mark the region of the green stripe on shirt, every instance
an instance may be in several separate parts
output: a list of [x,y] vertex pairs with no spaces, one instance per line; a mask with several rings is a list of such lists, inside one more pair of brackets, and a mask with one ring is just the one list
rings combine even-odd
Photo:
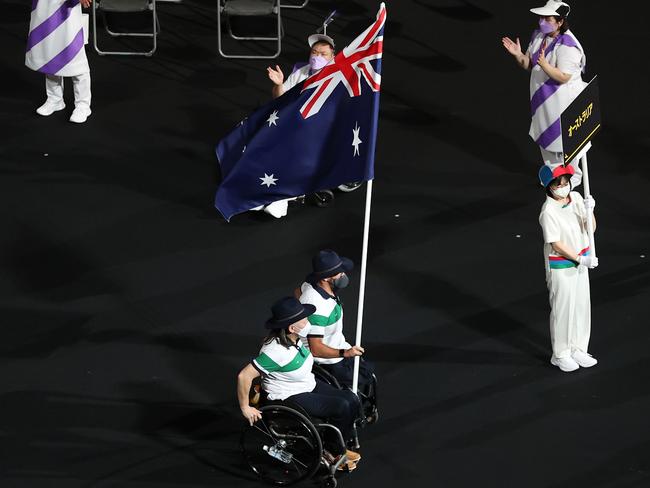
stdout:
[[342,309],[341,305],[337,303],[329,316],[325,316],[316,314],[313,314],[307,318],[310,324],[310,325],[326,327],[334,324],[339,321],[342,315]]
[[300,349],[290,362],[283,366],[281,366],[264,353],[261,353],[255,360],[261,368],[270,373],[277,372],[281,372],[285,373],[294,371],[302,367],[303,364],[310,354],[309,349],[302,345]]
[[293,360],[288,363],[284,366],[283,366],[277,371],[282,372],[289,372],[294,371],[302,367],[303,364],[310,354],[310,351],[303,345],[297,353]]
[[261,353],[255,360],[261,368],[269,372],[273,372],[280,371],[281,367],[274,361],[268,356],[264,353]]

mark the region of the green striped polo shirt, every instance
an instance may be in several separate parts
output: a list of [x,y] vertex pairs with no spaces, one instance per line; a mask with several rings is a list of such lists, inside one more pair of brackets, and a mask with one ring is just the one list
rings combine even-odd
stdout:
[[258,356],[252,360],[252,365],[262,374],[262,387],[270,400],[283,400],[293,395],[312,391],[315,387],[315,378],[311,371],[314,359],[308,348],[299,340],[295,346],[285,347],[276,340],[263,345]]
[[[315,313],[308,317],[310,328],[308,332],[308,337],[322,337],[323,343],[335,349],[349,349],[351,346],[346,340],[343,334],[343,310],[341,304],[333,297],[329,295],[320,288],[316,288],[306,281],[301,287],[300,303],[313,304],[316,308]],[[337,363],[344,358],[316,358],[313,359],[320,364],[328,364]]]

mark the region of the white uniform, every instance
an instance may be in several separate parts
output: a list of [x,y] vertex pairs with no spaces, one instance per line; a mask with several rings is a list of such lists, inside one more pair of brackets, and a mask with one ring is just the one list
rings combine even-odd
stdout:
[[89,115],[91,98],[90,83],[90,71],[84,47],[84,21],[79,0],[32,0],[32,7],[25,61],[26,66],[35,71],[43,72],[46,76],[46,94],[50,103],[57,105],[63,103],[63,77],[72,77],[75,99],[75,106],[84,109]]
[[[329,295],[321,289],[317,289],[306,281],[301,287],[301,291],[300,302],[304,304],[311,304],[316,307],[316,311],[308,317],[310,328],[308,332],[308,337],[321,337],[324,344],[335,349],[349,349],[351,346],[346,340],[343,334],[343,310],[341,305],[336,299]],[[343,357],[333,358],[317,358],[313,359],[319,364],[332,364],[342,361]]]
[[551,309],[550,318],[550,327],[553,355],[557,358],[571,357],[572,351],[577,350],[587,353],[591,327],[590,312],[590,294],[588,270],[585,266],[580,266],[553,251],[551,243],[559,241],[572,248],[581,255],[589,255],[589,240],[586,223],[587,213],[582,196],[576,192],[570,192],[570,203],[565,206],[548,196],[542,207],[539,219],[544,238],[544,254],[547,284]]
[[293,395],[313,391],[316,385],[315,378],[311,371],[313,364],[313,357],[308,349],[298,340],[295,346],[285,347],[275,340],[270,343],[263,345],[258,356],[252,360],[252,365],[262,374],[262,388],[267,394],[269,400],[283,400]]
[[[586,58],[582,47],[577,39],[569,30],[552,38],[537,30],[533,34],[526,53],[531,57],[530,98],[532,116],[529,134],[534,141],[539,145],[544,163],[552,168],[564,163],[561,133],[560,115],[587,85],[580,76],[586,65]],[[571,76],[570,80],[566,83],[562,84],[551,79],[536,62],[544,39],[546,43],[545,56],[550,65]],[[574,188],[581,183],[581,171],[578,165],[579,157],[575,157],[573,164],[575,172],[571,180]]]

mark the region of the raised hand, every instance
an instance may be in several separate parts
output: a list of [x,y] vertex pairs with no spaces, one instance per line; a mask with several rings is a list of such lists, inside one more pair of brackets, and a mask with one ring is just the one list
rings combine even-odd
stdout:
[[523,54],[522,52],[519,38],[516,38],[516,42],[511,40],[509,37],[502,37],[502,43],[504,47],[511,55],[515,56],[519,56]]
[[80,3],[83,8],[87,8],[91,5],[92,1],[93,0],[80,0]]
[[276,64],[275,69],[271,67],[267,67],[267,72],[270,80],[276,85],[281,85],[284,81],[284,75],[281,69],[278,65],[277,66]]
[[584,204],[586,209],[589,210],[593,211],[595,207],[596,203],[595,199],[591,196],[588,196],[584,198]]

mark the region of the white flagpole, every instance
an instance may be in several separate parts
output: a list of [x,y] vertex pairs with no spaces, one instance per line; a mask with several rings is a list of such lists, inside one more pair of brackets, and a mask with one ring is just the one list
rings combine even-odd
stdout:
[[[363,315],[367,261],[369,233],[369,228],[371,205],[373,180],[369,180],[367,184],[365,213],[361,263],[360,276],[360,284],[358,304],[358,310],[356,326],[356,334],[355,345],[361,346]],[[352,391],[357,394],[360,361],[360,357],[355,355],[354,363]]]
[[[587,211],[587,228],[589,237],[590,247],[590,253],[596,258],[596,250],[594,234],[593,219],[593,210],[591,209]],[[584,193],[585,198],[591,196],[588,170],[587,153],[586,151],[581,158],[581,166],[583,174]]]

